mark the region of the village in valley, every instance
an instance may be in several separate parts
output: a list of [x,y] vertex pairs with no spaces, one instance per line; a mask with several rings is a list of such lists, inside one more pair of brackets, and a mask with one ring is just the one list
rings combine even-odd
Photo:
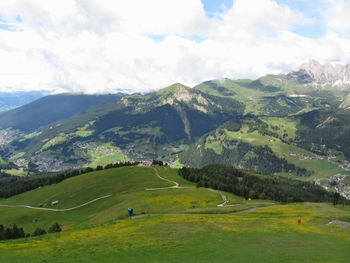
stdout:
[[[74,164],[66,163],[62,160],[46,154],[41,150],[31,157],[30,162],[35,165],[42,172],[57,172],[65,170],[78,169],[84,168],[92,164],[96,166],[100,160],[106,159],[112,162],[119,162],[120,160],[129,160],[127,156],[140,160],[147,160],[140,162],[140,165],[145,166],[151,165],[151,161],[146,158],[152,156],[157,159],[156,152],[149,151],[143,152],[135,150],[135,145],[129,145],[125,150],[109,145],[111,144],[99,145],[91,142],[83,143],[76,142],[73,147],[75,153],[79,153],[90,158],[85,161],[78,164]],[[328,191],[335,191],[340,193],[340,195],[350,200],[350,175],[346,173],[350,171],[350,162],[344,158],[345,159],[339,160],[335,155],[330,153],[328,156],[319,154],[309,155],[290,153],[290,157],[296,158],[302,161],[314,160],[321,161],[326,161],[330,164],[336,165],[344,171],[344,173],[338,173],[328,177],[314,178],[314,184],[319,185]],[[28,175],[28,165],[29,161],[23,157],[24,153],[15,153],[7,160],[16,165],[16,173],[12,168],[12,174],[19,175]],[[18,132],[10,130],[0,130],[0,147],[4,147],[14,140],[20,137],[19,136]],[[168,158],[170,164],[177,161],[174,154]],[[162,150],[173,152],[175,148],[171,147],[172,148],[165,148]],[[183,145],[178,149],[184,149]],[[1,171],[6,172],[3,168]]]

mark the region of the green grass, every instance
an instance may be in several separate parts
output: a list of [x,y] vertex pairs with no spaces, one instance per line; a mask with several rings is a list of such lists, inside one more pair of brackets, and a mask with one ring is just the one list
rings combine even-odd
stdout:
[[[111,194],[111,197],[103,199],[77,210],[62,212],[43,211],[24,208],[8,208],[0,207],[0,224],[12,224],[16,223],[31,231],[38,226],[46,228],[56,220],[63,224],[74,228],[86,225],[103,223],[121,216],[125,216],[127,207],[133,207],[136,214],[146,213],[175,212],[184,211],[191,212],[192,207],[199,208],[215,207],[223,201],[218,194],[201,188],[179,189],[168,189],[153,191],[145,191],[146,188],[168,187],[174,184],[159,179],[152,168],[126,167],[125,168],[111,169],[86,174],[68,179],[58,184],[47,186],[12,197],[1,202],[1,204],[38,206],[42,202],[46,208],[51,208],[50,203],[58,199],[59,203],[55,208],[70,208],[103,196]],[[183,186],[193,186],[193,184],[185,181],[177,175],[176,169],[164,168],[158,168],[161,175],[171,180],[176,180]]]
[[[226,138],[230,140],[241,140],[255,146],[267,146],[271,148],[275,155],[281,158],[285,158],[290,163],[294,164],[299,167],[301,167],[313,172],[312,176],[306,177],[300,177],[300,179],[310,181],[316,178],[320,178],[329,177],[337,173],[346,174],[350,174],[350,172],[344,170],[337,165],[330,163],[326,160],[317,160],[315,154],[299,147],[293,144],[287,144],[277,138],[266,135],[259,134],[258,131],[248,132],[249,128],[248,125],[243,125],[239,131],[235,132],[224,129]],[[291,138],[295,137],[295,123],[286,121],[281,123],[280,130],[275,131],[277,132],[287,130],[289,134],[287,138]],[[277,124],[279,118],[268,118],[270,127]],[[311,157],[314,159],[306,159],[303,157]]]
[[20,169],[4,169],[3,171],[8,174],[15,176],[22,176],[26,174],[27,173]]
[[[285,140],[290,139],[288,138],[294,139],[296,134],[297,128],[297,124],[298,124],[295,119],[290,118],[267,117],[263,118],[260,119],[269,125],[269,130],[273,132],[276,132],[281,138],[284,134],[288,134]],[[279,128],[276,130],[272,128],[273,126]]]
[[5,159],[4,161],[0,155],[0,165],[6,165],[9,163],[5,161]]
[[68,140],[69,137],[70,136],[63,133],[60,133],[60,135],[55,137],[52,139],[48,141],[42,146],[42,150],[44,150],[50,147],[61,143],[67,140]]
[[349,186],[350,184],[350,176],[348,176],[344,179],[344,183],[348,184]]
[[[218,86],[222,86],[226,88],[230,91],[235,92],[235,95],[231,97],[245,104],[245,114],[252,113],[257,115],[261,113],[261,109],[264,105],[262,97],[267,96],[276,95],[273,93],[264,92],[259,90],[253,90],[245,87],[244,84],[251,82],[251,80],[240,80],[236,81],[225,79],[224,81],[214,80],[214,81]],[[204,84],[200,84],[195,88],[201,91],[215,96],[224,96],[220,92]]]
[[104,165],[102,166],[118,161],[122,161],[124,162],[129,160],[128,156],[121,152],[119,148],[114,146],[109,143],[104,143],[106,144],[100,144],[95,147],[89,147],[90,150],[89,155],[91,162],[89,166],[94,167],[98,166],[99,165]]
[[18,159],[19,158],[23,157],[26,153],[24,152],[19,152],[15,155]]
[[41,133],[42,132],[35,131],[35,132],[28,134],[24,136],[20,139],[19,138],[19,142],[22,142],[28,139],[30,139],[40,135]]
[[180,161],[178,157],[171,165],[173,168],[180,168],[184,166]]
[[93,134],[93,130],[86,130],[88,131],[84,130],[79,130],[74,133],[76,136],[83,137],[87,137]]
[[336,158],[338,159],[336,160],[343,161],[345,160],[345,157],[342,153],[342,155],[338,155]]
[[[0,204],[26,204],[35,206],[39,203],[45,203],[47,208],[50,201],[59,200],[60,204],[56,208],[65,208],[74,206],[108,194],[112,196],[73,211],[57,212],[34,210],[23,208],[8,208],[0,207],[0,224],[11,225],[15,223],[19,226],[24,227],[26,232],[31,232],[38,226],[46,229],[56,221],[69,228],[66,232],[22,239],[6,241],[0,241],[1,262],[11,263],[22,262],[249,262],[349,262],[350,230],[326,223],[336,219],[350,220],[350,206],[344,207],[321,203],[306,203],[282,205],[258,200],[247,201],[231,194],[225,194],[233,206],[222,208],[216,206],[223,201],[218,194],[207,189],[194,187],[193,183],[186,181],[178,175],[177,169],[166,167],[155,167],[160,175],[169,180],[176,181],[182,186],[189,188],[146,191],[145,188],[168,187],[174,184],[158,179],[153,168],[131,167],[124,167],[93,172],[65,180],[59,184],[47,186],[6,199],[0,199]],[[167,215],[145,216],[128,220],[127,216],[127,207],[133,207],[136,215],[171,213]],[[266,206],[259,210],[241,214],[233,214],[238,211],[261,206]],[[302,225],[296,222],[300,215],[302,219]]]
[[[349,229],[326,225],[331,219],[349,213],[349,211],[334,208],[326,204],[293,204],[282,206],[276,206],[245,214],[205,215],[150,216],[131,220],[126,219],[113,221],[104,225],[69,231],[59,234],[51,234],[40,237],[4,242],[0,242],[1,258],[7,262],[82,262],[253,262],[348,262],[349,258],[348,250],[350,246]],[[300,214],[302,218],[302,224],[298,225],[296,221]]]
[[205,147],[205,149],[211,149],[217,154],[221,154],[223,150],[222,146],[220,142],[221,141],[215,141],[213,142],[206,142]]

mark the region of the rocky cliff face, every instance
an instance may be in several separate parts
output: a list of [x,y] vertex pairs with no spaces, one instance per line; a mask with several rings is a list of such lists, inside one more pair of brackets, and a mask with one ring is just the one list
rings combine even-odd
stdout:
[[338,87],[342,89],[350,89],[350,64],[344,65],[338,64],[334,66],[329,63],[323,65],[317,61],[313,60],[300,66],[299,70],[292,73],[297,79],[301,83],[310,83],[323,86],[330,85],[334,87]]
[[343,109],[348,110],[350,109],[350,94],[349,94],[340,105],[339,107]]

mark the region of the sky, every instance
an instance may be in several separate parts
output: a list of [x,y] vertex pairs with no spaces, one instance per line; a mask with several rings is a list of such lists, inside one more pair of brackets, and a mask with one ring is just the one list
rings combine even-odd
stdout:
[[10,0],[0,1],[0,91],[15,91],[46,90],[53,93],[70,92],[84,93],[145,92],[153,91],[178,82],[192,87],[206,80],[229,78],[234,79],[247,78],[254,79],[267,74],[285,73],[296,70],[302,64],[313,59],[324,63],[328,62],[345,64],[350,63],[350,0],[175,0]]

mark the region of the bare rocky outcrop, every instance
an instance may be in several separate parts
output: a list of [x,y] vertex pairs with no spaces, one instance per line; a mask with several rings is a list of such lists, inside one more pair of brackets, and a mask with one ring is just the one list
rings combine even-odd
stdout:
[[333,65],[329,63],[321,64],[320,62],[313,60],[308,62],[301,65],[298,71],[292,73],[297,79],[301,83],[306,83],[304,84],[310,83],[323,86],[330,85],[334,87],[337,87],[341,89],[350,89],[350,65],[340,65],[342,64]]
[[338,220],[334,220],[328,223],[328,225],[330,225],[334,224],[335,225],[339,225],[346,228],[350,228],[350,223],[348,222]]
[[166,104],[173,105],[177,103],[175,102],[185,102],[187,103],[192,102],[194,108],[205,113],[207,113],[207,109],[203,106],[207,106],[212,103],[209,101],[200,94],[195,93],[190,91],[188,87],[181,85],[183,84],[175,84],[176,90],[171,94],[165,98],[160,102],[159,106]]
[[349,94],[340,105],[339,107],[343,109],[348,110],[350,109],[350,94]]

